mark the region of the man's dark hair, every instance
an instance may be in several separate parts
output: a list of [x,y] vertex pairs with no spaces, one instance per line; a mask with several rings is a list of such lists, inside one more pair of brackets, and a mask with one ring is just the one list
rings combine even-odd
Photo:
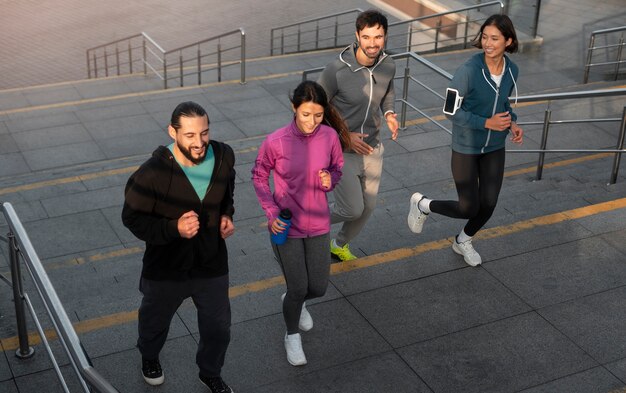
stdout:
[[472,45],[477,48],[482,49],[481,39],[485,27],[490,26],[495,26],[502,34],[507,41],[510,37],[512,39],[512,43],[505,48],[505,52],[513,53],[517,52],[519,44],[513,24],[510,18],[506,15],[494,14],[487,18],[481,27],[478,34],[473,40]]
[[179,104],[174,110],[171,116],[170,124],[176,131],[181,127],[180,122],[180,117],[200,117],[207,116],[207,122],[209,122],[209,117],[203,107],[196,103],[191,101],[187,101]]
[[380,12],[376,10],[371,9],[363,12],[359,14],[356,20],[356,29],[357,33],[367,27],[374,27],[378,25],[382,26],[382,27],[386,36],[387,32],[388,22],[386,17]]

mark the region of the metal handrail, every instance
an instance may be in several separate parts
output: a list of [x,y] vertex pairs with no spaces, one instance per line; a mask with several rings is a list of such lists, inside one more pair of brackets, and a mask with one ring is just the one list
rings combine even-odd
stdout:
[[[277,54],[294,53],[302,51],[302,44],[301,37],[303,33],[311,33],[315,30],[315,41],[310,41],[315,43],[314,50],[336,48],[344,45],[345,43],[339,43],[339,37],[344,36],[339,34],[339,26],[347,24],[348,22],[339,24],[339,17],[344,15],[364,12],[359,8],[349,10],[314,18],[277,27],[271,29],[270,36],[270,55],[274,56],[275,53],[274,48],[275,38],[280,38],[280,50]],[[320,41],[319,37],[320,27],[319,25],[320,21],[329,20],[335,18],[335,25],[322,27],[323,30],[330,27],[334,28],[334,34],[330,37],[323,38],[325,41],[329,40],[333,40],[333,44],[329,46],[320,47]],[[297,36],[297,44],[286,46],[284,42],[285,38],[290,36]],[[316,23],[316,29],[302,31],[301,26],[310,23]],[[298,31],[291,34],[285,35],[285,30],[293,27],[298,27]],[[296,51],[285,51],[285,47],[296,46]],[[280,36],[276,37],[276,31],[280,31]],[[355,22],[351,20],[349,23],[352,24]]]
[[[626,152],[624,145],[626,130],[626,106],[621,118],[613,118],[591,119],[551,121],[551,112],[548,105],[543,122],[519,122],[520,125],[533,124],[543,124],[543,131],[540,149],[534,149],[522,150],[518,149],[512,150],[506,149],[511,153],[540,153],[537,166],[536,181],[541,179],[544,162],[545,153],[592,153],[599,152],[615,154],[609,184],[616,183],[622,153]],[[617,122],[621,120],[616,149],[546,149],[549,127],[553,124],[562,124],[600,122]],[[411,52],[399,53],[390,56],[395,59],[407,58],[403,76],[393,78],[403,80],[403,96],[395,101],[402,104],[400,116],[400,125],[402,129],[406,128],[406,112],[409,107],[423,116],[440,128],[450,134],[453,132],[424,111],[408,101],[409,82],[415,82],[443,101],[445,98],[435,90],[429,87],[410,74],[409,61],[412,60],[425,66],[448,81],[454,76],[421,56]],[[550,101],[559,100],[593,98],[616,96],[626,96],[626,88],[616,88],[573,92],[540,94],[520,96],[516,98],[517,102],[529,102]],[[306,80],[309,75],[323,71],[325,67],[318,67],[303,71],[302,79]]]
[[[590,71],[591,67],[611,65],[615,65],[615,69],[614,80],[617,80],[619,73],[620,65],[626,62],[626,60],[622,60],[623,49],[626,45],[624,38],[624,34],[622,33],[617,44],[599,46],[595,46],[596,36],[603,35],[607,36],[612,33],[621,32],[626,31],[626,26],[620,26],[622,27],[617,27],[593,31],[591,34],[588,48],[584,74],[583,83],[588,83]],[[609,55],[608,50],[613,48],[617,48],[616,61],[611,61],[596,63],[592,63],[593,51],[597,49],[605,49],[607,57]]]
[[[118,76],[122,75],[122,69],[128,65],[128,74],[136,73],[133,64],[140,61],[143,66],[143,74],[147,75],[148,69],[164,82],[164,88],[168,89],[168,81],[179,79],[179,85],[184,87],[184,76],[197,75],[197,85],[202,84],[202,73],[208,70],[218,69],[218,82],[222,81],[222,68],[238,64],[241,66],[240,83],[245,85],[245,64],[246,60],[245,43],[245,32],[243,27],[235,30],[166,51],[150,37],[145,33],[130,36],[91,48],[86,51],[88,78],[98,78],[98,71],[102,68],[107,78],[111,68],[115,69]],[[225,49],[221,47],[221,39],[238,34],[241,38],[239,44]],[[222,54],[240,48],[240,57],[236,60],[223,61]],[[217,40],[217,50],[202,54],[201,45],[206,44]],[[217,56],[216,63],[207,65],[202,61],[209,56]],[[196,53],[185,59],[182,53],[191,48],[197,48]],[[185,64],[194,61],[193,72],[185,73]],[[141,46],[133,46],[131,40],[142,39]],[[173,63],[167,63],[173,54],[179,54]],[[141,54],[133,56],[134,51],[141,49]],[[99,67],[98,60],[105,62],[103,67]],[[109,64],[110,56],[114,56],[113,63]],[[149,58],[156,58],[156,66]],[[172,75],[172,68],[179,71]],[[120,50],[120,44],[128,46]],[[110,48],[114,53],[106,52]],[[120,59],[121,56],[128,59]],[[103,54],[98,54],[100,50]]]
[[[467,48],[469,35],[475,36],[476,32],[470,32],[470,25],[487,18],[487,15],[480,18],[471,19],[469,11],[480,9],[496,5],[500,6],[499,13],[504,13],[505,6],[502,1],[491,1],[488,2],[447,11],[418,17],[408,20],[395,22],[388,24],[388,33],[387,42],[396,37],[407,37],[407,42],[405,46],[396,48],[387,48],[391,52],[397,49],[408,52],[413,51],[413,46],[434,45],[434,52],[438,52],[442,43],[451,41],[457,44],[462,37],[463,43],[463,48]],[[417,44],[413,44],[413,35],[416,33],[428,32],[426,31],[434,31],[435,39],[431,42],[421,42]],[[442,34],[442,30],[453,28],[458,29],[459,26],[464,26],[460,38],[440,38]],[[416,22],[420,23],[426,20],[440,18],[435,26],[422,29],[413,29]],[[465,11],[465,15],[460,16],[461,20],[455,23],[443,24],[441,18],[463,13]],[[389,33],[394,27],[407,25],[408,28],[407,32],[396,34]]]
[[[159,58],[147,44],[153,45],[161,55],[165,52],[161,46],[153,39],[144,32],[141,33],[126,37],[104,44],[93,47],[86,50],[87,69],[88,79],[99,78],[98,71],[103,69],[105,78],[109,76],[109,70],[114,67],[116,76],[134,74],[136,70],[133,66],[139,61],[142,65],[141,70],[145,76],[149,67],[155,74],[159,75],[158,71],[151,65],[147,58],[147,51]],[[132,46],[132,41],[141,38],[141,45],[137,46]],[[114,63],[109,66],[109,57],[114,55]],[[123,74],[122,69],[124,65],[128,65],[128,72]],[[141,49],[141,54],[138,56],[133,56],[137,49]],[[103,67],[99,66],[98,60],[102,59],[104,63]],[[127,47],[120,49],[121,42],[127,44]],[[128,60],[120,60],[120,56],[126,56]],[[106,48],[111,48],[112,52],[108,53]],[[101,49],[102,54],[98,54]]]
[[16,356],[23,359],[33,356],[34,349],[29,347],[25,316],[24,305],[28,307],[44,345],[65,392],[69,392],[68,388],[58,366],[29,297],[23,290],[20,268],[20,256],[31,276],[57,334],[83,389],[87,393],[93,390],[98,393],[120,393],[110,383],[95,370],[85,352],[66,312],[22,224],[13,207],[10,203],[6,202],[2,204],[2,211],[10,229],[8,237],[11,270],[19,345]]

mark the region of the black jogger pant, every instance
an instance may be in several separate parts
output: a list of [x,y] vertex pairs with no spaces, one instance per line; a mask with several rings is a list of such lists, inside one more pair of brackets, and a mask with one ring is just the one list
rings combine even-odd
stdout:
[[226,353],[230,340],[231,311],[228,293],[229,281],[228,274],[219,277],[209,278],[194,278],[184,281],[158,281],[141,278],[140,285],[140,291],[144,294],[138,314],[138,327],[139,335],[137,346],[144,359],[158,359],[159,354],[165,343],[172,318],[185,298],[191,297],[197,309],[200,339],[196,356],[196,362],[202,374],[208,377],[220,376]]
[[464,154],[452,151],[451,166],[459,201],[445,201],[433,200],[430,205],[431,211],[448,217],[468,219],[463,231],[470,236],[474,236],[490,218],[496,206],[503,179],[505,159],[505,148],[493,152],[482,154]]

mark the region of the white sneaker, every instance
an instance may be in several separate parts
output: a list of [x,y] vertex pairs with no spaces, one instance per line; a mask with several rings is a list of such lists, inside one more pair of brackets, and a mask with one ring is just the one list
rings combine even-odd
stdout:
[[307,360],[302,347],[301,337],[299,333],[288,335],[286,332],[284,342],[288,362],[294,366],[299,366],[307,364]]
[[[312,317],[306,308],[306,303],[304,302],[302,306],[301,314],[299,320],[299,329],[305,332],[310,331],[313,327],[313,321]],[[283,293],[280,300],[284,301],[284,299],[287,293]]]
[[455,236],[452,246],[453,251],[458,254],[463,256],[465,262],[469,265],[474,267],[479,265],[483,262],[480,256],[473,247],[471,239],[462,243],[458,243]]
[[428,214],[423,212],[419,207],[419,201],[425,197],[421,193],[417,192],[411,196],[410,201],[410,210],[407,219],[408,225],[411,231],[415,233],[421,233],[424,223],[428,217]]

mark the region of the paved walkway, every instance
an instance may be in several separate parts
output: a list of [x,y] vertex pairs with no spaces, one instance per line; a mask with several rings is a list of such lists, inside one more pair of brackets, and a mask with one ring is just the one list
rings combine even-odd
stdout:
[[[361,236],[351,245],[360,258],[352,264],[334,264],[328,294],[309,306],[316,325],[303,339],[309,364],[299,369],[286,364],[281,340],[284,331],[279,300],[284,286],[269,247],[263,215],[254,195],[249,174],[263,135],[289,121],[291,115],[287,95],[301,77],[293,71],[325,64],[333,53],[268,60],[251,65],[251,73],[259,77],[242,86],[236,83],[152,92],[135,92],[128,81],[87,82],[49,89],[32,89],[0,95],[0,184],[0,200],[13,203],[96,368],[122,392],[203,392],[195,374],[194,353],[198,338],[194,306],[185,302],[175,317],[162,358],[167,383],[158,389],[148,387],[141,378],[136,348],[136,312],[140,298],[137,288],[143,246],[120,223],[123,188],[129,175],[157,145],[168,142],[165,127],[173,106],[190,98],[204,105],[212,119],[212,138],[229,141],[237,155],[236,217],[237,235],[229,239],[233,337],[223,376],[239,392],[546,392],[613,393],[626,391],[626,302],[626,175],[623,169],[616,185],[605,185],[613,158],[606,155],[549,155],[543,181],[533,182],[535,154],[508,154],[504,188],[495,215],[475,243],[486,262],[479,268],[469,268],[450,249],[450,237],[459,230],[460,222],[432,215],[420,237],[411,233],[405,225],[409,197],[416,189],[436,198],[456,197],[449,170],[449,136],[420,120],[414,120],[395,143],[385,139],[386,157],[379,206]],[[540,31],[546,40],[539,51],[514,56],[521,68],[520,95],[561,88],[579,89],[583,70],[572,65],[579,61],[588,33],[579,30],[600,28],[623,13],[620,1],[588,5],[584,2],[544,1]],[[0,391],[9,393],[62,392],[41,344],[32,360],[15,359],[16,338],[11,289],[0,281]],[[615,145],[617,125],[554,127],[549,143],[554,146],[607,148]],[[624,99],[598,99],[584,102],[552,102],[553,119],[621,115]],[[471,51],[429,57],[451,73]],[[520,105],[517,112],[524,121],[542,120],[545,104]],[[539,146],[540,128],[527,125],[525,149]],[[0,241],[0,274],[8,275],[6,246]],[[60,360],[73,391],[79,391],[65,358]],[[104,88],[121,97],[89,100]],[[553,21],[570,12],[578,27]],[[584,88],[615,86],[619,84],[594,83]],[[312,7],[296,1],[299,13]],[[37,298],[27,278],[26,291]],[[61,354],[59,343],[53,339],[53,350]],[[422,99],[424,95],[412,91],[411,99]],[[0,235],[8,231],[0,218]],[[71,104],[56,103],[59,95]]]

